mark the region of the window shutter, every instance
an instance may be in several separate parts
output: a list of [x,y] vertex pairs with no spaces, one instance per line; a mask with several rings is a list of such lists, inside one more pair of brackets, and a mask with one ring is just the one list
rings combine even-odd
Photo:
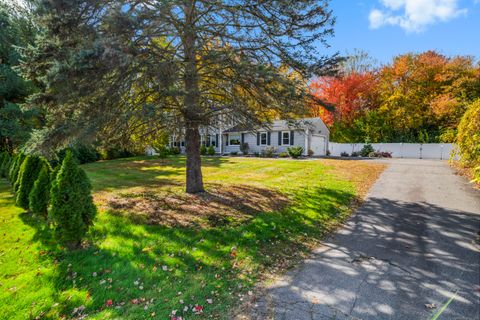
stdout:
[[257,132],[257,146],[261,145],[260,144],[260,134],[261,133]]
[[219,141],[219,134],[216,134],[215,141],[215,146],[218,147]]
[[245,135],[243,132],[241,135],[241,143],[244,144],[245,136]]
[[278,133],[278,145],[281,146],[282,144],[282,133],[280,130]]
[[226,134],[226,146],[230,145],[229,144],[229,134]]
[[271,143],[271,132],[267,132],[267,145],[270,145]]
[[206,135],[206,147],[209,147],[210,145],[210,135]]
[[290,133],[290,145],[294,145],[294,132],[293,129]]

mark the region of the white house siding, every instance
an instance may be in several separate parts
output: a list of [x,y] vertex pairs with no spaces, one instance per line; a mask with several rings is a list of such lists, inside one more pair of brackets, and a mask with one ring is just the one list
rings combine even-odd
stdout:
[[[325,137],[325,142],[328,146],[329,136],[329,130],[320,118],[306,118],[293,121],[279,120],[273,121],[268,128],[262,129],[258,132],[265,132],[269,130],[271,134],[270,146],[275,148],[275,153],[285,152],[290,145],[282,145],[278,143],[278,131],[294,131],[294,146],[301,146],[304,150],[304,154],[307,154],[308,150],[312,148],[312,135],[320,135]],[[211,126],[201,127],[199,131],[201,136],[202,142],[207,146],[211,144],[204,140],[210,134],[215,141],[215,136],[218,135],[218,144],[214,145],[216,153],[220,153],[227,154],[233,152],[240,152],[240,145],[227,145],[226,141],[227,135],[225,131],[232,130],[235,123],[231,118],[228,122],[220,115],[219,121],[213,121]],[[244,132],[244,142],[249,144],[250,153],[260,152],[268,146],[257,146],[257,136],[256,132]],[[171,135],[169,146],[179,146],[182,153],[186,152],[185,151],[183,134]],[[305,130],[308,134],[308,139],[306,139]],[[146,153],[151,154],[151,150],[147,150]]]
[[[270,139],[270,145],[257,145],[257,133],[245,132],[244,135],[244,142],[249,144],[249,153],[261,153],[265,148],[270,147],[274,147],[276,153],[286,152],[288,147],[295,146],[300,146],[306,150],[305,143],[305,131],[294,130],[293,132],[294,136],[293,135],[294,145],[279,145],[278,136],[278,131],[270,131],[271,138]],[[236,145],[229,145],[227,146],[224,141],[224,153],[240,152],[240,146]],[[284,130],[291,132],[292,130]],[[227,136],[226,134],[225,134],[225,141]]]

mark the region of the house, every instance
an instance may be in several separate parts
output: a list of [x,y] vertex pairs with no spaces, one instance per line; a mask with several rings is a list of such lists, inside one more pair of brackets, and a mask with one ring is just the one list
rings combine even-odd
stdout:
[[[201,128],[200,131],[202,145],[214,147],[217,154],[229,154],[237,152],[240,153],[240,144],[247,143],[249,147],[249,153],[260,153],[267,148],[274,148],[274,153],[279,153],[287,151],[287,148],[293,146],[299,146],[303,148],[305,156],[311,150],[314,156],[322,156],[326,155],[328,149],[329,135],[329,131],[327,127],[320,118],[306,118],[294,120],[277,120],[263,127],[247,126],[240,124],[235,124],[234,119],[221,115],[213,120],[212,124]],[[185,152],[185,142],[181,134],[171,135],[170,142],[170,147],[179,147],[182,153]],[[155,154],[151,148],[147,152],[147,154]]]
[[308,150],[312,150],[314,155],[321,156],[326,155],[326,151],[328,150],[329,130],[320,118],[307,118],[295,120],[280,120],[274,121],[268,126],[255,128],[238,125],[223,131],[223,143],[221,153],[226,153],[239,152],[241,143],[248,143],[250,153],[261,153],[266,147],[273,147],[276,153],[286,152],[288,147],[295,146],[303,147],[304,155],[308,155]]

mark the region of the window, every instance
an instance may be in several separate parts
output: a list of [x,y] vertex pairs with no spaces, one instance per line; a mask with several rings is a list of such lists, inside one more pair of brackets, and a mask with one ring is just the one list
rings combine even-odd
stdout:
[[289,131],[286,131],[282,132],[282,145],[290,145],[290,133]]
[[267,145],[267,134],[266,132],[262,132],[261,134],[260,132],[260,145]]
[[229,134],[228,139],[229,137],[229,145],[240,145],[240,140],[241,138],[239,134]]
[[182,141],[181,144],[182,147],[185,147],[185,141]]
[[210,145],[215,147],[216,145],[216,137],[215,135],[211,135],[210,138]]

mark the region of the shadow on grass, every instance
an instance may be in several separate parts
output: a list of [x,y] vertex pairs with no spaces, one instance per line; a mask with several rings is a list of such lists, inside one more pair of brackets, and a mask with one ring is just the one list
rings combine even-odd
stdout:
[[[178,316],[192,316],[191,308],[196,304],[205,306],[204,314],[219,318],[226,318],[232,304],[238,303],[239,296],[253,286],[259,274],[267,269],[284,268],[296,256],[308,250],[312,240],[321,238],[331,224],[337,223],[346,216],[347,206],[355,197],[350,192],[326,188],[303,188],[289,195],[294,201],[279,211],[263,212],[249,206],[238,206],[251,218],[241,223],[205,228],[199,225],[174,227],[160,225],[132,224],[130,218],[104,213],[100,214],[90,235],[90,246],[85,249],[69,252],[53,247],[50,231],[28,215],[22,215],[23,221],[36,229],[35,239],[49,246],[55,256],[56,268],[50,280],[55,284],[55,300],[60,304],[57,308],[50,306],[42,310],[44,318],[71,317],[83,314],[96,315],[101,318],[112,318],[135,319],[151,317],[152,313],[164,319],[175,309]],[[209,194],[202,197],[206,207],[212,202],[224,201],[221,194]],[[112,300],[112,306],[106,306],[107,300]],[[214,303],[208,304],[205,299],[213,299]],[[184,312],[185,305],[189,310]]]
[[138,223],[174,226],[193,226],[202,227],[225,225],[230,223],[239,224],[259,214],[281,210],[291,203],[290,199],[279,191],[247,185],[224,185],[211,183],[206,185],[207,192],[196,194],[188,194],[169,191],[157,192],[124,193],[108,197],[106,204],[111,214],[127,217],[133,223]]

